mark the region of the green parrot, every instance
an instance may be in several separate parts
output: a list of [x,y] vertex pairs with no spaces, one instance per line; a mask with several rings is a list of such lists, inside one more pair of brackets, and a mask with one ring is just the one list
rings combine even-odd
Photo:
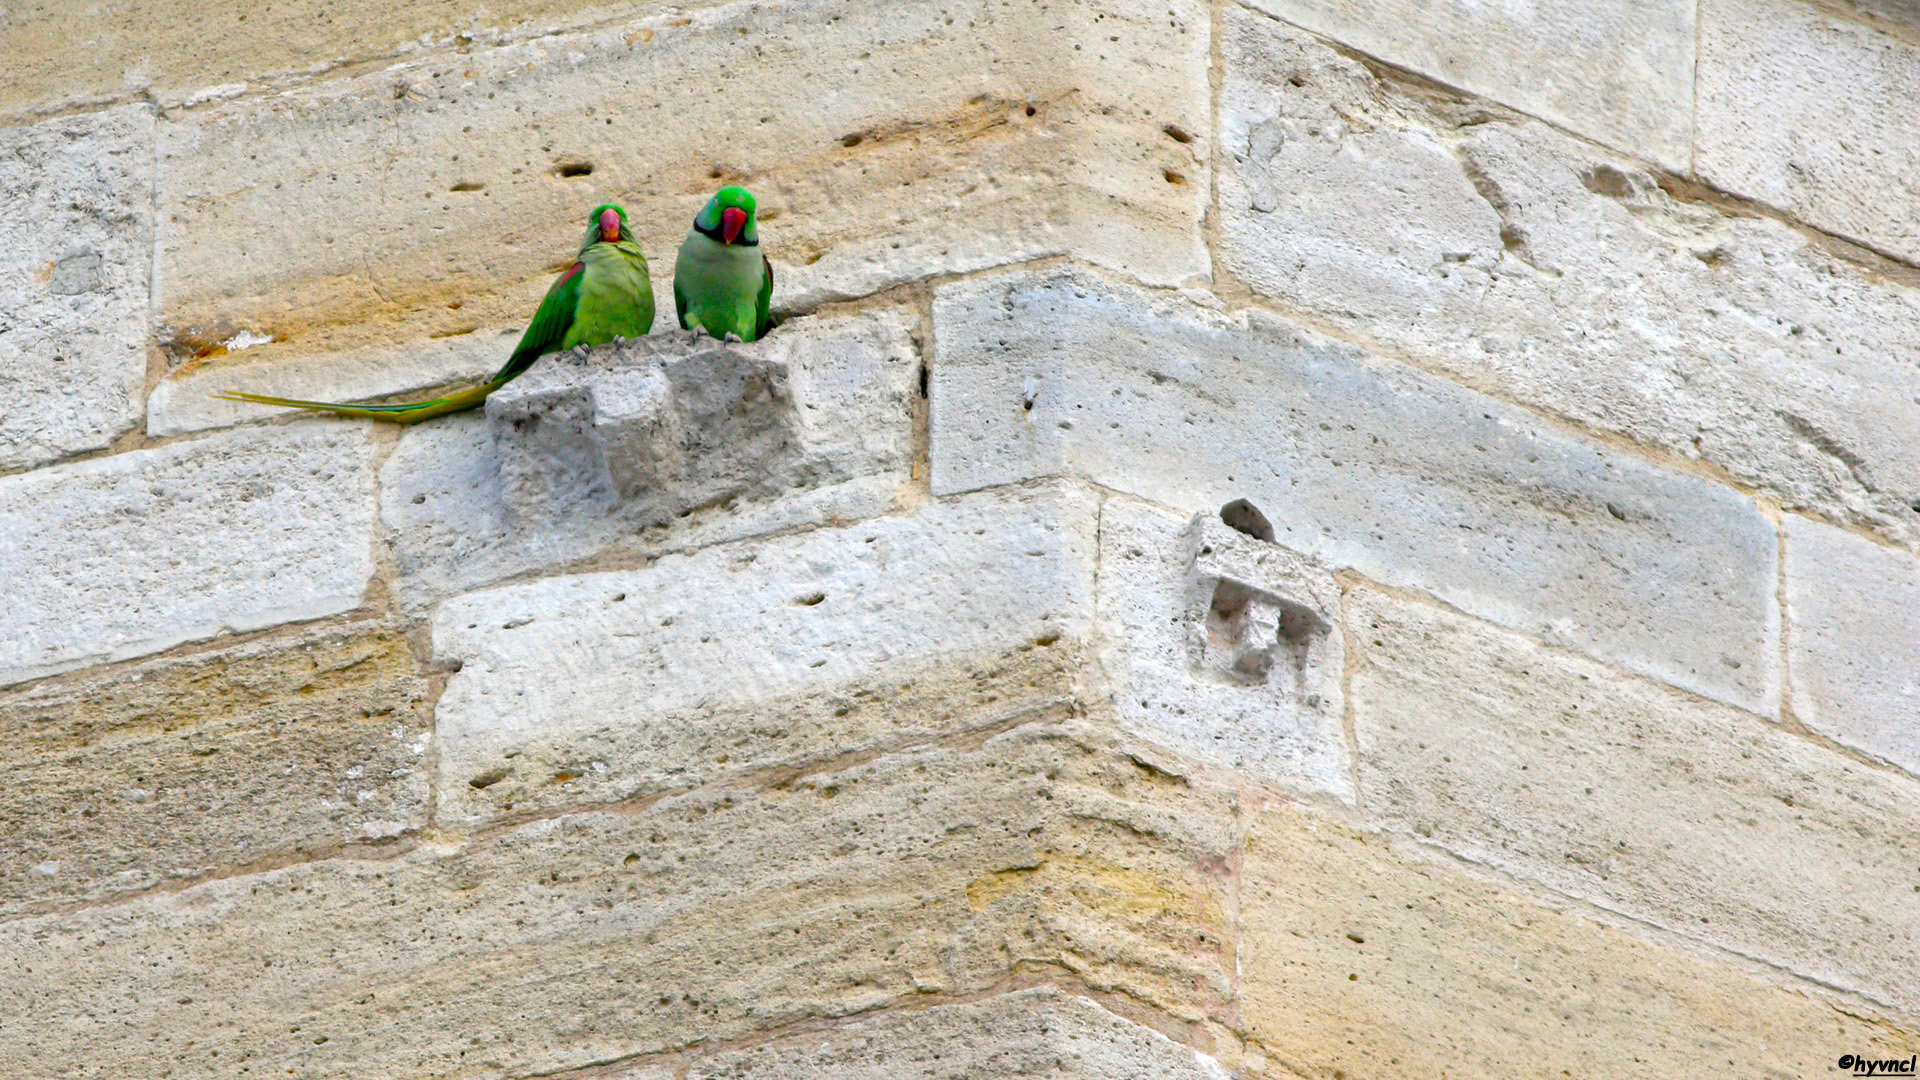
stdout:
[[690,330],[696,339],[701,331],[718,338],[750,342],[760,339],[770,327],[770,301],[774,279],[770,262],[759,250],[754,196],[739,186],[722,187],[697,215],[676,259],[674,287],[676,312],[682,329]]
[[623,208],[609,204],[593,209],[574,264],[561,275],[548,290],[515,350],[501,369],[486,383],[448,396],[415,403],[384,405],[353,405],[280,398],[235,391],[212,395],[219,398],[271,405],[322,410],[345,416],[408,424],[481,405],[490,393],[527,370],[540,356],[648,334],[654,317],[654,302],[645,255],[631,237]]

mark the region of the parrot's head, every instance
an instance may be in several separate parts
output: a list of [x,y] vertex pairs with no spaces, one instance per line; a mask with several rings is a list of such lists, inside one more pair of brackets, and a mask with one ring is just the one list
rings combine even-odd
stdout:
[[756,201],[751,193],[738,185],[720,188],[695,218],[694,229],[723,244],[734,245],[755,246],[758,242],[755,220]]
[[586,232],[581,245],[583,251],[592,244],[601,242],[614,243],[631,239],[624,210],[615,204],[605,204],[595,208],[589,215]]

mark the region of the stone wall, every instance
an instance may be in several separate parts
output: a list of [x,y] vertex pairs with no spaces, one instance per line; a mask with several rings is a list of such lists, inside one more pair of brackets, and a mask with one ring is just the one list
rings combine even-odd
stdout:
[[[1920,18],[1891,0],[1667,0],[1550,6],[1378,0],[587,3],[26,3],[0,7],[0,478],[0,1058],[8,1075],[663,1080],[1835,1076],[1840,1059],[1920,1053],[1920,84]],[[598,201],[626,205],[666,297],[675,245],[713,187],[736,180],[758,192],[782,324],[764,342],[729,347],[672,332],[543,362],[476,411],[401,430],[209,399],[223,388],[349,399],[428,391],[496,368]]]

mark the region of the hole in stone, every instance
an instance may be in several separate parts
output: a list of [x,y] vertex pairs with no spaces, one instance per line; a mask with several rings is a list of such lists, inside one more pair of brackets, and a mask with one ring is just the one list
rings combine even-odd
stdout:
[[826,596],[823,592],[814,592],[795,599],[794,603],[801,606],[815,606],[821,603],[825,600]]
[[1272,525],[1262,512],[1249,501],[1243,498],[1231,501],[1222,507],[1220,512],[1221,520],[1230,527],[1242,533],[1267,542],[1274,542],[1275,535]]
[[1288,81],[1290,85],[1297,88],[1306,86],[1305,79],[1298,74],[1289,76]]
[[1163,176],[1167,183],[1178,186],[1184,186],[1186,183],[1186,178],[1178,172],[1170,169],[1163,170]]
[[452,192],[471,192],[484,190],[485,185],[483,183],[470,181],[463,181],[453,185],[449,190]]
[[509,770],[504,767],[500,767],[483,773],[471,778],[468,782],[471,787],[478,790],[484,789],[505,779],[509,774]]
[[852,148],[863,142],[865,137],[864,133],[858,132],[854,132],[841,137],[840,142],[844,147]]
[[1181,144],[1186,144],[1192,141],[1193,136],[1176,125],[1168,124],[1163,126],[1162,130],[1168,137]]
[[919,394],[923,399],[928,397],[929,391],[929,370],[923,362],[919,367],[918,376],[918,386]]
[[565,178],[584,176],[592,174],[595,166],[590,162],[584,161],[570,161],[557,164],[554,171],[557,176]]
[[1598,164],[1582,173],[1581,177],[1583,185],[1593,193],[1616,199],[1626,198],[1634,193],[1633,177],[1623,171],[1608,164]]
[[636,864],[640,861],[640,857],[634,853],[630,853],[622,860],[623,866],[632,866]]
[[1037,112],[1036,106],[1031,105],[1027,105],[1024,110],[1026,116],[1031,117],[1035,116]]

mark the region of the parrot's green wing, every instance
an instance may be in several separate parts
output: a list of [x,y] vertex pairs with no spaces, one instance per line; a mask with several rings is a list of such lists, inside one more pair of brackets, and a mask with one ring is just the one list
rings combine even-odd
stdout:
[[577,261],[553,283],[540,304],[523,336],[508,360],[490,381],[496,386],[501,385],[522,373],[540,356],[560,349],[562,342],[575,320],[579,305],[580,285],[586,271],[585,261]]
[[773,272],[770,261],[763,254],[763,281],[758,295],[756,307],[755,340],[765,335],[769,329],[771,321],[770,308],[770,301],[773,285]]
[[677,319],[682,330],[690,329],[687,318],[688,303],[679,276],[676,275],[674,286],[674,297]]

